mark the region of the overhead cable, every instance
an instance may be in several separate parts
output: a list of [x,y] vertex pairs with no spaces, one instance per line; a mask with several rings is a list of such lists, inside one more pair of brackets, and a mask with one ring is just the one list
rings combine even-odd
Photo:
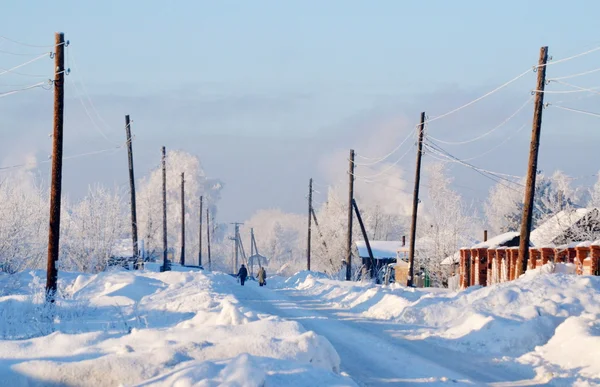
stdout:
[[48,45],[35,45],[21,42],[4,36],[0,36],[0,39],[2,39],[10,42],[16,44],[23,46],[37,48],[50,48],[65,44],[64,42],[57,45],[56,44]]
[[409,153],[412,148],[412,146],[393,163],[387,166],[379,172],[372,175],[364,176],[358,175],[355,173],[352,175],[357,178],[369,179],[374,178],[381,175],[385,173],[391,169],[395,166]]
[[48,84],[48,82],[39,82],[39,83],[22,88],[9,91],[0,93],[0,98],[8,96],[14,94],[18,93],[35,88],[42,87]]
[[414,137],[414,132],[410,131],[403,141],[391,151],[387,154],[382,157],[376,158],[372,158],[361,156],[357,153],[356,156],[366,160],[372,160],[371,162],[365,163],[360,163],[354,162],[355,165],[362,166],[369,166],[377,164],[387,159],[388,158],[404,145],[409,138]]
[[432,122],[448,116],[461,110],[476,103],[493,94],[513,83],[527,74],[531,72],[531,69],[529,69],[518,75],[512,79],[501,85],[489,92],[461,106],[441,115],[429,119],[425,122]]
[[43,54],[38,56],[28,61],[9,69],[0,69],[0,76],[13,71],[20,68],[37,61],[45,57],[49,56],[49,53],[45,53]]
[[569,75],[565,76],[558,77],[554,77],[553,80],[560,80],[569,79],[573,78],[590,74],[600,71],[600,68],[597,68],[583,72]]
[[[569,57],[554,61],[554,60],[547,63],[546,66],[548,66],[564,62],[569,61],[576,58],[581,57],[600,50],[600,46],[592,49]],[[545,65],[538,65],[535,67],[542,67]]]
[[530,96],[525,102],[524,104],[519,107],[516,111],[503,121],[499,124],[487,132],[469,140],[461,141],[448,141],[439,139],[428,135],[428,137],[436,141],[444,144],[453,145],[461,145],[471,143],[479,140],[491,134],[498,129],[503,126],[513,118],[525,108],[532,100],[534,96]]
[[598,117],[600,117],[600,114],[583,110],[571,108],[559,105],[550,104],[549,106],[551,106],[564,110],[575,112],[587,115]]

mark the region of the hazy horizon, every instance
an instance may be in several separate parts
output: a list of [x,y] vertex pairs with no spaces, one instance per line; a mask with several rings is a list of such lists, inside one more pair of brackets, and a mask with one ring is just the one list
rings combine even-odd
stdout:
[[[540,46],[547,45],[555,61],[599,46],[595,17],[600,5],[586,0],[562,9],[560,1],[550,1],[540,9],[537,4],[514,1],[493,4],[468,1],[453,4],[435,1],[408,4],[389,0],[371,4],[355,1],[318,1],[193,2],[170,5],[155,1],[84,3],[68,0],[58,9],[43,1],[13,2],[1,16],[2,36],[29,44],[52,45],[55,30],[64,31],[69,42],[67,64],[71,69],[66,86],[65,121],[65,156],[113,148],[124,142],[124,114],[131,114],[137,178],[146,175],[160,161],[160,146],[183,150],[198,156],[208,176],[221,179],[225,183],[220,208],[221,222],[243,221],[262,208],[279,208],[288,212],[305,213],[309,177],[322,186],[347,180],[347,152],[352,147],[362,156],[377,157],[387,154],[413,129],[422,110],[433,118],[484,94],[536,64]],[[600,156],[594,149],[600,133],[593,128],[599,118],[557,109],[550,105],[544,112],[539,169],[549,172],[559,169],[572,176],[588,176],[573,183],[589,184],[600,168]],[[47,159],[51,143],[52,93],[41,88],[0,98],[1,167],[19,164],[35,157],[38,162]],[[456,142],[472,139],[499,125],[530,97],[536,76],[531,72],[500,92],[427,127],[433,137]],[[479,141],[459,146],[443,145],[446,150],[463,159],[489,152],[471,162],[483,168],[519,176],[525,173],[533,110],[530,105],[501,128]],[[124,150],[64,161],[64,190],[73,197],[80,197],[91,183],[127,185],[127,160]],[[453,164],[454,187],[469,201],[483,201],[492,182],[469,169]],[[594,92],[552,93],[570,88],[550,82],[546,102],[594,112]],[[7,69],[24,62],[45,50],[0,40],[0,68]],[[548,79],[596,69],[600,51],[548,67]],[[414,157],[412,150],[378,185],[396,177],[411,191]],[[0,93],[45,79],[10,73],[0,76]],[[44,58],[19,70],[26,75],[52,74],[52,60]],[[565,81],[586,88],[600,87],[600,72]],[[367,176],[388,168],[385,164],[372,171],[359,166],[357,174]],[[357,185],[358,195],[370,195],[367,182]],[[395,162],[409,147],[404,147],[386,161]],[[45,179],[48,168],[41,165],[39,175]],[[33,56],[14,56],[5,52],[29,53]],[[494,150],[508,135],[512,139]],[[389,189],[390,201],[398,198]],[[424,164],[435,160],[426,155]]]

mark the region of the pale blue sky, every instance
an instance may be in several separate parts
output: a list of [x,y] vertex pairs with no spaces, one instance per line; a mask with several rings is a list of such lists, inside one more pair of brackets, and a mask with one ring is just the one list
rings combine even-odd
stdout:
[[49,42],[55,29],[65,31],[75,47],[88,78],[104,83],[120,82],[144,85],[144,90],[169,88],[193,82],[216,82],[272,90],[311,87],[365,87],[367,91],[397,92],[398,87],[414,90],[434,90],[442,83],[459,83],[464,86],[479,86],[481,82],[501,80],[522,68],[522,63],[534,56],[538,47],[545,44],[553,47],[553,56],[562,56],[588,44],[599,43],[596,15],[600,12],[600,3],[593,1],[548,1],[541,4],[536,1],[404,1],[390,0],[368,1],[349,0],[231,1],[62,1],[57,4],[45,1],[5,1],[0,19],[4,34],[28,42]]
[[[422,109],[434,116],[462,104],[527,69],[536,62],[540,45],[548,45],[555,59],[566,57],[600,45],[600,2],[594,1],[383,1],[63,1],[4,1],[0,15],[0,35],[31,44],[51,44],[55,30],[64,31],[71,44],[69,51],[72,80],[81,86],[82,80],[108,128],[102,126],[112,141],[121,142],[123,114],[130,113],[135,122],[138,176],[156,164],[160,145],[184,149],[199,155],[209,174],[226,180],[222,214],[226,221],[246,218],[259,208],[278,207],[292,211],[303,211],[306,180],[311,176],[325,182],[337,179],[322,167],[324,157],[353,146],[359,151],[369,141],[368,155],[387,154],[407,127],[398,127],[398,138],[373,140],[374,126],[394,120],[415,121]],[[574,175],[596,173],[600,159],[588,140],[600,140],[590,127],[597,126],[597,119],[555,110],[546,114],[540,165],[548,169],[561,168]],[[34,152],[41,158],[48,150],[50,98],[41,90],[0,100],[0,148],[5,166],[24,153]],[[530,74],[498,97],[429,127],[438,137],[463,139],[504,118],[521,104],[533,86],[535,76]],[[64,166],[67,187],[77,196],[92,181],[125,183],[127,177],[122,154],[110,159],[99,157]],[[77,99],[67,100],[66,154],[78,152],[74,149],[93,150],[111,146],[92,126]],[[474,164],[522,176],[528,143],[528,127],[509,145]],[[600,67],[600,52],[552,68],[549,77]],[[466,148],[447,148],[463,158],[493,146],[501,136]],[[591,153],[584,158],[555,156],[558,149],[571,151],[588,146]],[[573,107],[594,109],[598,98],[576,101],[570,94]],[[457,181],[463,185],[472,183],[478,176],[457,169]],[[1,69],[21,62],[23,58],[0,55]],[[599,76],[572,80],[587,87],[600,86]],[[1,42],[0,48],[36,53],[36,49]],[[31,72],[48,70],[48,62],[39,61],[26,69]],[[29,78],[1,77],[0,87],[8,81],[31,83]],[[473,198],[485,198],[486,184],[468,194]],[[515,125],[531,121],[531,112],[527,110]],[[567,140],[559,138],[567,126],[571,135]],[[83,167],[93,168],[92,176],[83,176]],[[67,87],[67,98],[80,95]],[[403,167],[411,170],[412,155]],[[509,152],[510,160],[501,159]]]

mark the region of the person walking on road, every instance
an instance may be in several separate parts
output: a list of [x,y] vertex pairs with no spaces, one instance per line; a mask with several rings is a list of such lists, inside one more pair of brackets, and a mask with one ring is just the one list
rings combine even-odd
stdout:
[[259,286],[263,286],[266,285],[266,270],[261,266],[258,272],[258,278]]
[[238,276],[240,280],[241,286],[244,286],[245,281],[248,275],[248,272],[244,264],[242,264],[239,271],[237,276]]

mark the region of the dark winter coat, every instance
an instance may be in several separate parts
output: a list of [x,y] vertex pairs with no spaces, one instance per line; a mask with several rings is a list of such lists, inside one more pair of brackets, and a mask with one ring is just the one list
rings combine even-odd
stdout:
[[241,267],[238,273],[238,277],[243,278],[245,279],[248,275],[248,272],[246,268],[245,267]]

